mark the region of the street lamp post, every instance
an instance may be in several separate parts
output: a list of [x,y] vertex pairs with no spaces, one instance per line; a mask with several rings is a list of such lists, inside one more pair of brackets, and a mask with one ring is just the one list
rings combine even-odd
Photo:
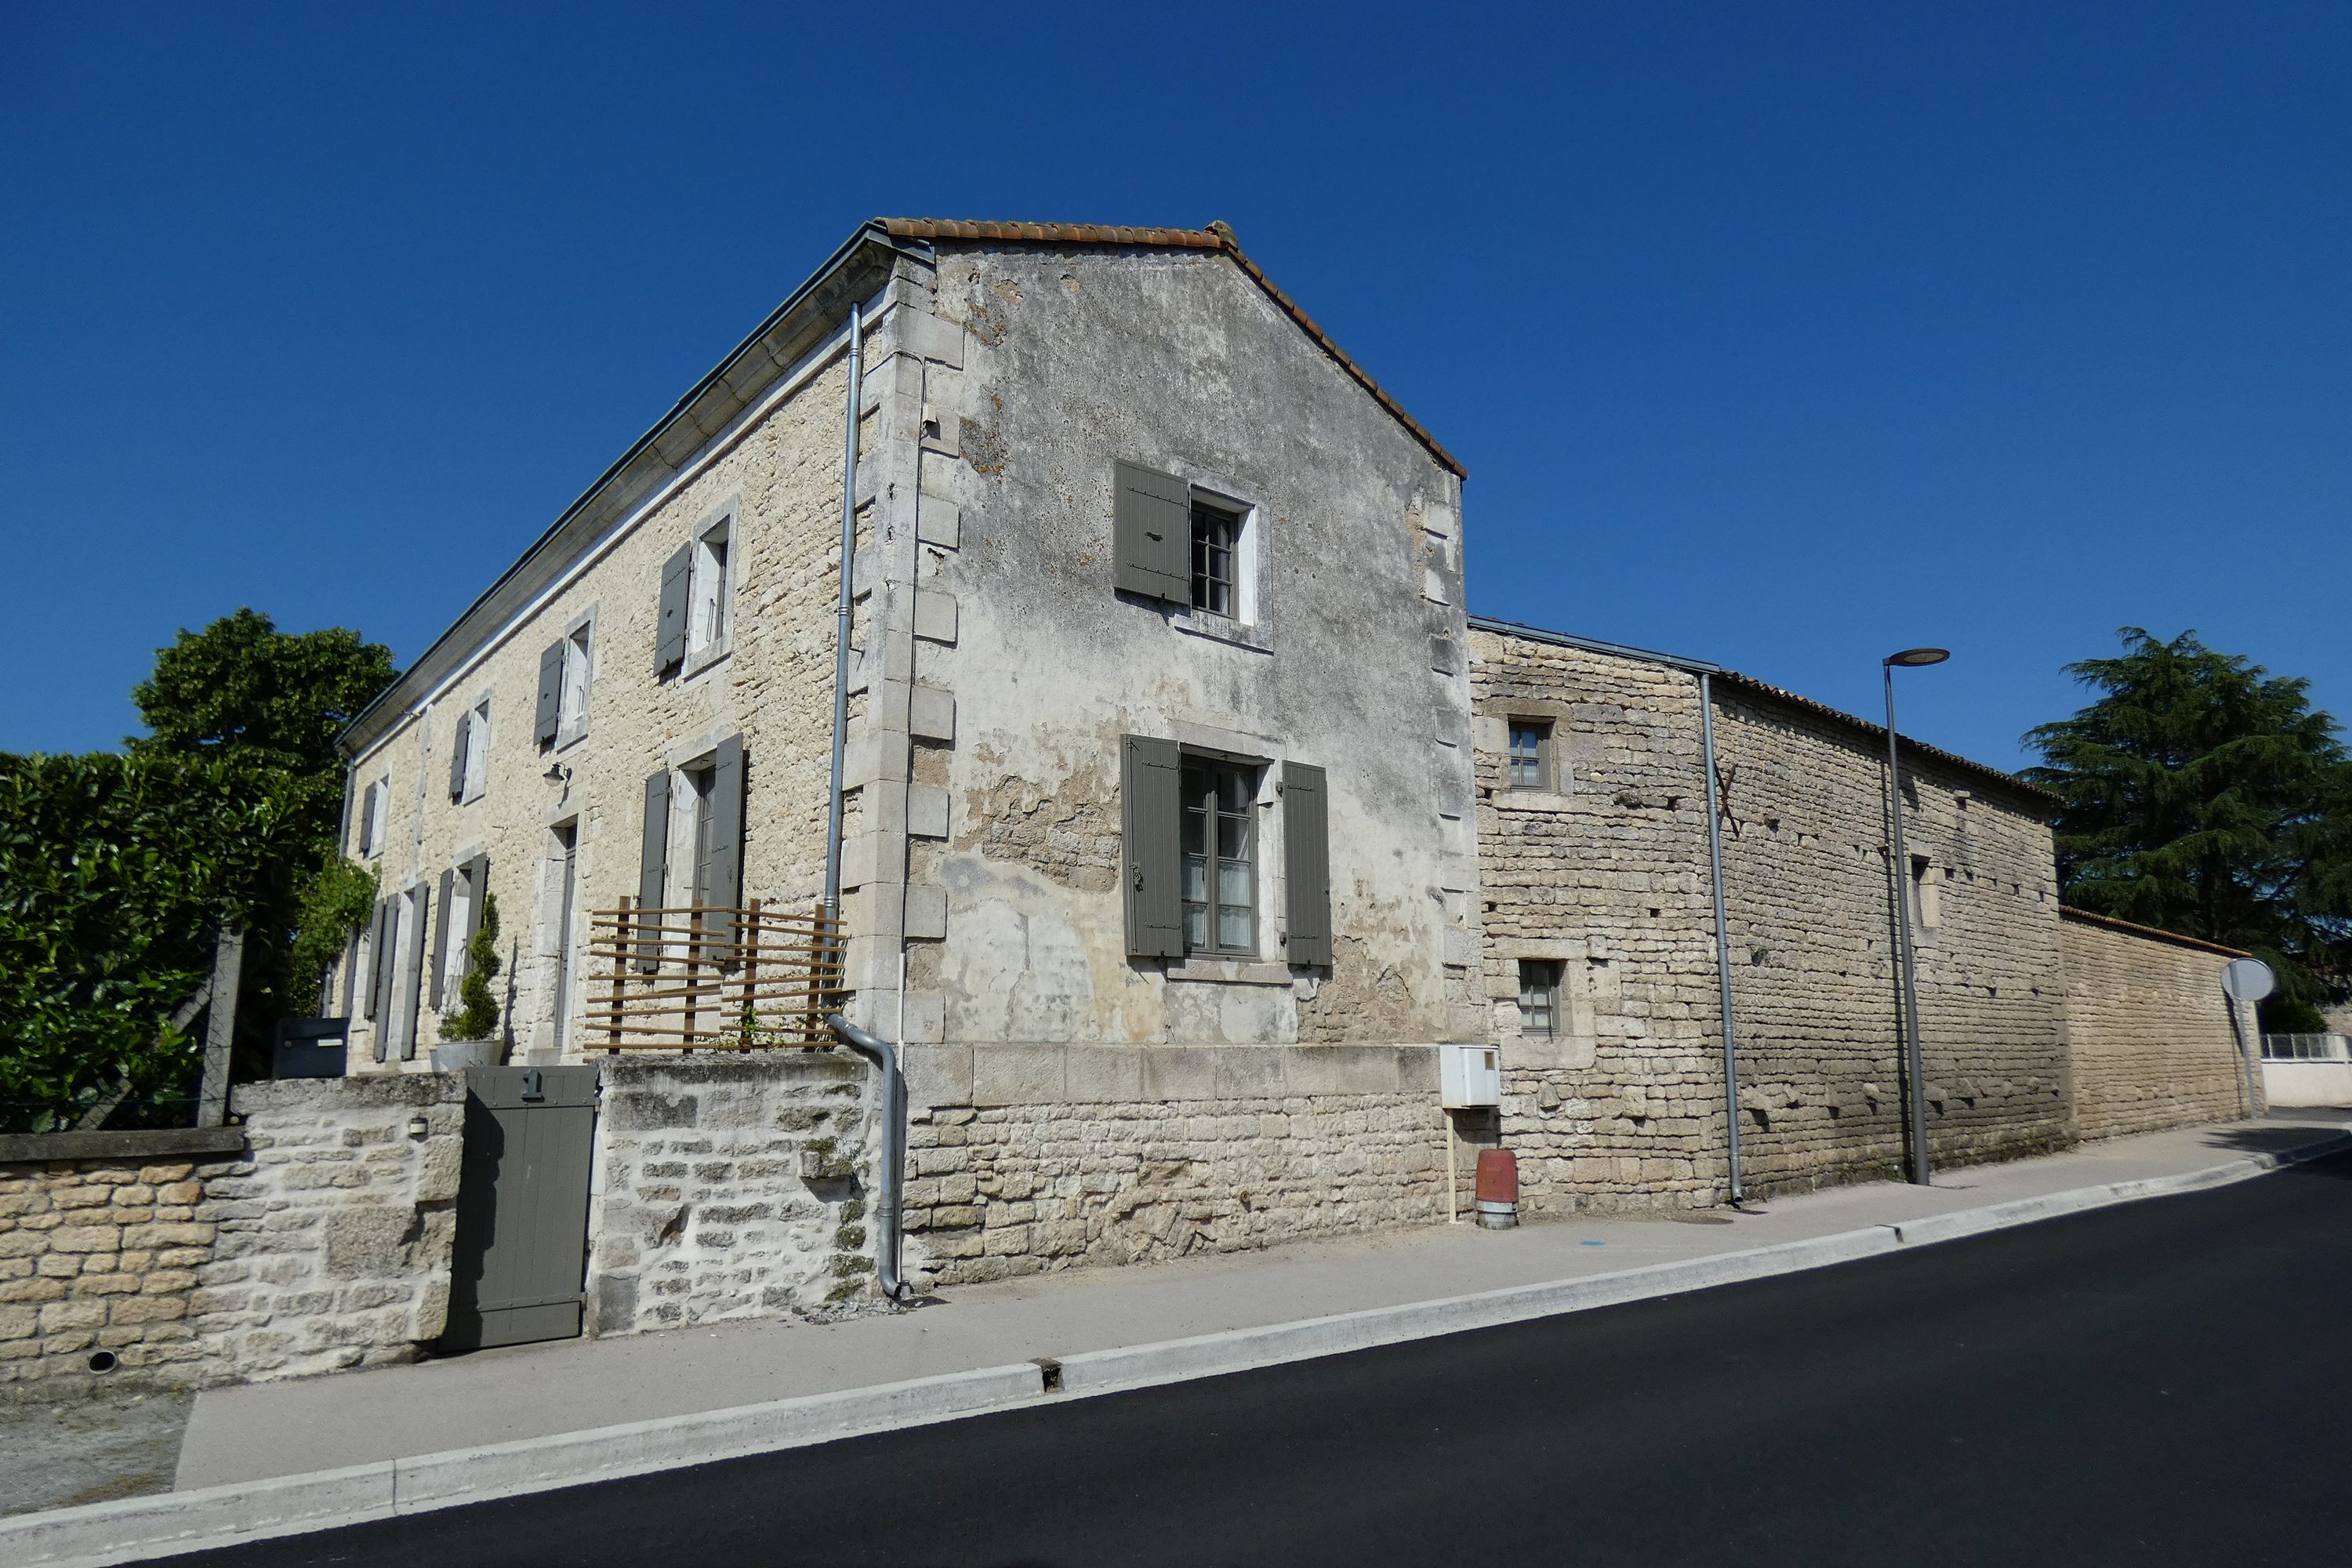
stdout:
[[1910,1182],[1928,1185],[1931,1179],[1923,1061],[1919,1030],[1913,940],[1909,860],[1904,835],[1900,767],[1893,678],[1895,667],[1916,668],[1940,664],[1950,657],[1948,649],[1922,647],[1899,651],[1883,659],[1889,752],[1889,818],[1891,826],[1891,877],[1897,914],[1896,928],[1902,993],[1903,1043],[1910,1140]]

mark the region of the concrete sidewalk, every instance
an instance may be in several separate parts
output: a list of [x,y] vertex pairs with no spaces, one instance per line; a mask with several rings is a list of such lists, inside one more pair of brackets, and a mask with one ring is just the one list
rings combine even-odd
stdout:
[[1065,1272],[950,1290],[914,1309],[822,1324],[767,1321],[518,1347],[368,1373],[210,1390],[198,1396],[175,1477],[180,1490],[310,1472],[1129,1346],[1707,1258],[2122,1182],[2179,1175],[2248,1154],[2285,1152],[2352,1127],[2352,1112],[2319,1110],[2118,1140],[2046,1158],[1951,1171],[1929,1189],[1880,1182],[1770,1202],[1765,1213],[1700,1212],[1679,1220],[1568,1217],[1496,1235],[1467,1226],[1423,1227],[1139,1267]]

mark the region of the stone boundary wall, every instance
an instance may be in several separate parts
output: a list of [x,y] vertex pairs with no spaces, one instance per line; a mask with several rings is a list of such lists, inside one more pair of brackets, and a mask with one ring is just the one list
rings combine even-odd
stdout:
[[[0,1163],[0,1387],[7,1395],[46,1397],[123,1384],[184,1384],[197,1381],[203,1350],[188,1317],[201,1268],[212,1259],[216,1226],[204,1213],[206,1178],[234,1168],[226,1163],[198,1163],[196,1155],[138,1158],[125,1135],[125,1153]],[[115,1358],[106,1372],[91,1368],[92,1357]]]
[[1444,1220],[1445,1126],[1438,1106],[1437,1054],[1432,1046],[1229,1047],[978,1046],[910,1048],[909,1176],[905,1195],[908,1278],[953,1285],[1085,1265],[1119,1264],[1257,1247],[1300,1237]]
[[870,1292],[872,1246],[866,1181],[878,1146],[869,1113],[871,1069],[845,1052],[790,1050],[746,1057],[626,1055],[602,1063],[587,1305],[588,1332],[607,1335],[748,1317],[815,1312]]
[[[1523,1202],[1537,1209],[1632,1209],[1712,1205],[1727,1192],[1726,1113],[1697,676],[1671,661],[1474,628],[1472,636],[1481,888],[1492,1035],[1505,1068],[1501,1140],[1520,1152]],[[1903,1100],[1887,863],[1884,731],[1726,674],[1713,680],[1727,907],[1739,1052],[1743,1170],[1750,1192],[1788,1191],[1892,1173],[1904,1156]],[[1906,847],[1924,868],[1918,973],[1933,1155],[1939,1164],[2004,1159],[2073,1142],[2051,837],[2032,795],[1997,777],[1915,751],[1905,763]],[[1512,719],[1549,724],[1549,774],[1541,789],[1514,788],[1505,773]],[[1559,1004],[1549,1037],[1522,1030],[1517,1002],[1522,960],[1558,965]]]
[[[214,1133],[64,1135],[59,1146],[120,1145],[118,1152],[0,1163],[0,1386],[18,1394],[90,1393],[127,1384],[182,1386],[295,1375],[411,1359],[443,1329],[465,1107],[462,1080],[452,1077],[377,1078],[243,1084],[233,1090],[232,1108],[246,1122]],[[190,1146],[184,1153],[137,1156],[141,1140]],[[102,1352],[116,1359],[103,1373],[89,1364]]]
[[2193,1123],[2237,1119],[2249,1114],[2241,1047],[2231,1026],[2220,973],[2234,952],[2186,939],[2167,937],[2071,910],[2062,919],[2061,932],[2078,1121],[2084,1139],[2106,1138]]
[[203,1286],[192,1301],[193,1324],[205,1347],[206,1382],[254,1381],[411,1360],[440,1335],[446,1320],[465,1111],[465,1083],[457,1075],[381,1076],[248,1083],[232,1090],[232,1110],[245,1118],[248,1159],[208,1173],[199,1217],[215,1227],[212,1259],[198,1268]]

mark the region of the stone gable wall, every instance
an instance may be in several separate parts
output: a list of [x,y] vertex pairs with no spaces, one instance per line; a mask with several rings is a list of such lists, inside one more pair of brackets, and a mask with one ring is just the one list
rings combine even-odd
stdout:
[[2245,1069],[2219,979],[2229,955],[2128,932],[2070,915],[2061,922],[2079,1123],[2084,1138],[2104,1138],[2200,1122],[2235,1119],[2248,1114]]

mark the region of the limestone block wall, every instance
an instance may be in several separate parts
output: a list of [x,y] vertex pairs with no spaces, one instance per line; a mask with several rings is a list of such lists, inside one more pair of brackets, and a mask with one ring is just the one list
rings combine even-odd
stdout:
[[[557,952],[583,948],[587,913],[638,896],[646,777],[707,757],[724,738],[741,734],[746,750],[743,896],[807,909],[823,889],[846,370],[837,351],[778,405],[718,430],[683,459],[673,487],[645,499],[638,514],[535,611],[480,650],[440,696],[375,736],[352,763],[352,793],[389,781],[386,843],[374,857],[386,895],[425,887],[436,900],[443,871],[486,854],[502,922],[504,1033],[512,1049],[556,1060]],[[655,668],[663,563],[705,521],[731,512],[732,595],[724,649],[663,678]],[[544,748],[533,737],[541,652],[583,617],[593,617],[585,726]],[[454,802],[449,791],[451,745],[459,718],[485,700],[492,711],[488,778],[478,796]],[[374,956],[366,939],[342,980],[355,1007],[352,1071],[377,1071],[375,1038],[390,1020],[360,1017]],[[419,994],[415,1055],[389,1054],[391,1070],[425,1071],[439,1024],[430,980],[412,981],[415,950],[401,952],[398,988]],[[575,837],[573,920],[563,927],[562,832]],[[588,994],[587,976],[575,971],[569,998],[575,1026]],[[562,1059],[581,1059],[581,1031],[569,1029]],[[673,866],[691,860],[689,847],[673,846]],[[688,832],[683,807],[672,812],[674,832]],[[427,914],[426,962],[438,910]]]
[[[1482,895],[1493,1034],[1507,1069],[1501,1139],[1520,1151],[1523,1190],[1536,1207],[1612,1208],[1715,1203],[1727,1189],[1727,1127],[1697,679],[1675,662],[1473,628]],[[1713,678],[1745,1175],[1751,1191],[1769,1192],[1891,1172],[1902,1159],[1902,1082],[1886,843],[1883,731],[1734,675]],[[1906,756],[1906,830],[1925,892],[1917,957],[1932,1148],[1939,1163],[2000,1158],[2064,1144],[2073,1137],[2053,856],[2035,795],[1989,773],[1916,749]],[[1552,725],[1552,775],[1544,790],[1511,789],[1506,777],[1508,723],[1516,716]],[[1520,960],[1560,964],[1559,1021],[1548,1038],[1523,1033],[1516,1003]]]
[[0,1163],[0,1387],[11,1393],[46,1392],[90,1378],[174,1384],[194,1382],[203,1351],[189,1316],[201,1269],[213,1257],[216,1223],[206,1215],[206,1179],[230,1169],[223,1163],[104,1158]]
[[2060,926],[2078,1121],[2084,1138],[2103,1138],[2205,1121],[2232,1120],[2248,1114],[2246,1076],[2221,985],[2221,971],[2236,952],[2186,938],[2174,937],[2069,910]]
[[294,1080],[238,1085],[231,1109],[245,1118],[248,1158],[205,1172],[205,1196],[193,1217],[215,1234],[189,1308],[208,1381],[243,1381],[299,1375],[410,1360],[442,1332],[446,1310],[466,1102],[462,1079],[446,1075]]
[[1086,1265],[1135,1262],[1244,1248],[1305,1237],[1443,1220],[1446,1197],[1435,1050],[1429,1046],[909,1047],[909,1177],[905,1200],[908,1277],[953,1284]]
[[[1501,1141],[1519,1152],[1523,1202],[1536,1208],[1601,1209],[1713,1203],[1723,1190],[1725,1122],[1696,679],[1677,668],[1474,632],[1480,867],[1491,1027],[1506,1069]],[[1504,776],[1509,720],[1519,716],[1552,723],[1552,774],[1547,790],[1509,789]],[[1559,963],[1562,1005],[1550,1037],[1523,1033],[1517,1004],[1520,962]]]
[[[1903,1159],[1898,984],[1885,846],[1884,732],[1735,678],[1717,679],[1718,764],[1724,783],[1726,880],[1742,1068],[1743,1154],[1750,1184],[1764,1191],[1893,1172]],[[2053,845],[2039,797],[1915,746],[1905,752],[1905,830],[1919,916],[1915,948],[1932,1155],[1939,1165],[2005,1158],[2063,1146],[2074,1140]]]
[[587,1320],[592,1334],[616,1334],[746,1317],[811,1313],[870,1292],[873,1247],[868,1210],[877,1129],[869,1111],[871,1070],[847,1052],[792,1050],[741,1056],[625,1055],[604,1061],[593,1187]]

